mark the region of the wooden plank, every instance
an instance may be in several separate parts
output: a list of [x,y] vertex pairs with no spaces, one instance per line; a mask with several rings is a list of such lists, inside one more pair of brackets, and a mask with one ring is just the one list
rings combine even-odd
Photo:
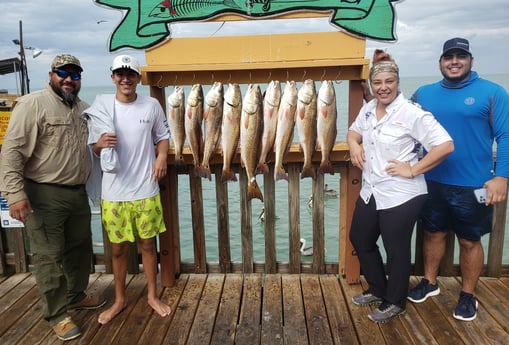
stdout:
[[217,214],[218,248],[219,263],[222,273],[231,273],[231,258],[230,235],[229,214],[228,191],[228,185],[221,181],[222,166],[211,166],[215,176],[216,202]]
[[357,306],[350,301],[352,297],[360,293],[367,288],[367,284],[364,282],[357,284],[351,284],[346,278],[346,285],[343,280],[341,286],[342,286],[345,300],[352,316],[352,320],[353,326],[356,330],[360,344],[379,345],[386,345],[384,339],[379,327],[375,323],[368,319],[367,314],[375,307],[371,306],[369,307]]
[[[334,341],[334,345],[346,344],[353,345],[358,345],[359,342],[356,336],[354,328],[351,321],[349,312],[345,302],[338,278],[334,275],[320,275],[319,277],[328,319],[331,331],[332,340]],[[346,282],[343,278],[343,283],[346,284]]]
[[507,198],[503,201],[494,205],[493,223],[492,232],[490,233],[487,262],[487,275],[493,277],[500,277],[501,273],[501,267],[503,259],[503,253],[505,234],[507,202]]
[[206,280],[206,275],[198,274],[189,275],[188,281],[175,312],[171,323],[167,333],[168,338],[171,339],[171,343],[177,345],[182,345],[186,344],[192,323],[190,320],[192,320],[196,312],[203,290]]
[[225,280],[222,295],[210,345],[233,345],[236,333],[236,326],[240,308],[243,282],[243,276],[238,274],[227,274]]
[[19,274],[15,274],[8,277],[3,277],[1,282],[0,285],[0,304],[2,299],[6,296],[8,292],[17,287],[19,284],[32,275],[31,273],[17,273]]
[[201,345],[209,343],[213,333],[215,319],[217,314],[225,276],[224,274],[219,275],[217,274],[209,274],[200,300],[200,303],[196,312],[186,345]]
[[[112,340],[113,339],[120,335],[121,337],[120,330],[124,324],[129,322],[132,312],[135,308],[137,300],[142,296],[146,294],[145,290],[146,280],[145,276],[141,274],[129,276],[130,279],[126,287],[126,298],[128,302],[127,307],[106,325],[99,327],[100,326],[97,322],[97,315],[95,318],[89,319],[95,326],[97,331],[93,334],[91,329],[86,331],[88,333],[81,335],[85,340],[91,338],[89,342],[94,344],[101,345],[111,344]],[[112,280],[107,290],[110,290],[106,294],[112,295],[111,289],[115,288]],[[109,303],[103,308],[109,308],[113,302],[114,298],[109,298]],[[51,337],[56,341],[56,335],[52,334]]]
[[244,345],[255,344],[260,344],[260,331],[262,284],[261,274],[246,274],[244,277],[244,283],[241,308],[240,313],[238,327],[235,337],[235,343]]
[[275,189],[274,168],[274,164],[269,164],[269,173],[263,176],[264,182],[264,214],[265,244],[265,273],[276,273],[277,269],[276,235],[276,231],[275,222],[276,218],[275,201]]
[[312,215],[313,229],[313,261],[312,265],[313,269],[313,273],[323,274],[325,271],[325,245],[324,240],[325,236],[324,213],[324,178],[323,174],[318,174],[313,184],[313,211]]
[[300,163],[287,163],[288,183],[288,202],[289,236],[289,273],[295,274],[300,272],[300,216]]
[[252,273],[254,268],[253,245],[252,213],[252,200],[247,201],[247,195],[248,181],[245,169],[241,169],[239,176],[240,199],[241,219],[241,236],[242,258],[243,273]]
[[177,175],[175,170],[175,166],[168,166],[168,170],[167,174],[160,182],[160,191],[161,201],[163,208],[163,215],[166,228],[166,231],[159,235],[159,260],[161,268],[160,276],[162,286],[173,286],[175,283],[176,270],[177,262],[174,253],[179,250],[174,241],[174,234],[179,232],[178,199],[176,189],[176,183]]
[[301,282],[306,319],[309,341],[310,345],[327,344],[332,344],[333,342],[327,316],[325,304],[322,295],[319,279],[318,275],[301,274]]
[[309,344],[306,326],[306,322],[299,275],[295,275],[283,275],[282,278],[283,300],[283,310],[285,330],[284,337],[284,344],[301,345],[305,345]]
[[11,293],[9,294],[13,297],[13,303],[6,304],[6,303],[2,306],[0,316],[0,336],[4,333],[18,321],[20,317],[33,308],[40,312],[41,308],[34,305],[37,303],[39,295],[38,291],[33,282],[29,279],[25,280],[27,289],[21,290],[21,295],[16,296]]
[[461,283],[453,277],[442,277],[440,281],[444,288],[441,289],[441,293],[438,297],[448,298],[452,307],[447,309],[443,305],[439,304],[439,307],[442,308],[443,312],[449,314],[452,322],[451,323],[458,335],[463,341],[466,344],[486,344],[490,343],[486,337],[485,330],[483,328],[487,322],[492,325],[494,320],[486,321],[486,318],[489,314],[484,313],[482,309],[478,309],[477,318],[471,322],[464,322],[456,320],[451,316],[453,312],[458,300],[459,293],[461,289]]
[[[189,276],[186,274],[181,274],[173,287],[164,289],[160,299],[172,307],[172,312],[167,318],[156,317],[152,317],[146,326],[142,335],[137,344],[138,345],[161,345],[165,338],[171,338],[171,335],[167,335],[168,329],[174,316],[181,297],[188,281]],[[159,335],[155,337],[154,335]]]
[[189,180],[191,203],[193,242],[195,265],[195,273],[206,273],[206,258],[205,235],[204,222],[202,184],[201,177],[197,176],[193,168],[190,169],[189,176]]
[[496,294],[490,289],[489,285],[496,283],[503,286],[505,286],[493,278],[488,284],[489,279],[484,279],[478,283],[476,291],[476,297],[480,303],[477,320],[475,321],[480,323],[480,327],[486,338],[490,339],[491,343],[509,344],[509,316],[507,312],[509,308],[509,303],[503,302],[500,297],[509,292],[505,289],[496,290]]
[[264,277],[261,326],[261,338],[260,345],[283,345],[283,334],[282,305],[281,301],[282,291],[281,275],[277,274],[268,274]]

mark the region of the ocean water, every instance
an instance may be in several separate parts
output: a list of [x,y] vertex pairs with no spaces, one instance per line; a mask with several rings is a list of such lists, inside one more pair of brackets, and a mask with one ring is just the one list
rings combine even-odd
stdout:
[[[192,219],[189,211],[191,207],[189,188],[189,180],[187,175],[179,175],[179,214],[181,257],[182,262],[194,262],[192,230]],[[202,178],[204,214],[206,237],[206,249],[207,261],[211,262],[218,261],[216,204],[214,183]],[[288,183],[284,181],[276,181],[276,244],[278,261],[288,261]],[[324,207],[325,217],[325,231],[326,261],[338,262],[339,237],[339,198],[334,196],[326,196]],[[239,183],[229,181],[228,186],[231,256],[233,261],[241,261],[240,196]],[[311,179],[302,179],[300,187],[300,227],[301,237],[307,239],[308,245],[312,245],[312,215],[308,203],[312,188]],[[252,199],[252,215],[254,258],[256,262],[264,261],[264,224],[259,218],[263,205],[258,199]],[[345,141],[347,132],[348,86],[348,81],[339,81],[335,83],[338,113],[338,128],[337,141]],[[418,86],[436,81],[439,77],[408,77],[401,79],[400,87],[404,95],[409,97]],[[80,97],[91,104],[97,94],[115,92],[114,85],[109,86],[93,87],[82,86]],[[102,243],[102,233],[100,219],[100,214],[95,214],[92,219],[93,235],[94,243]],[[339,192],[340,174],[325,175],[324,182],[331,189]],[[509,91],[509,74],[482,76],[503,86]],[[509,265],[509,232],[506,231],[504,246],[504,263]],[[141,84],[138,89],[140,94],[149,94],[149,88]],[[263,176],[257,175],[257,181],[263,193]],[[484,236],[482,240],[486,249],[490,236]],[[103,248],[98,245],[93,249],[97,252],[103,252]],[[312,257],[302,257],[302,261],[306,262],[311,261]],[[209,90],[210,85],[204,85],[204,94]],[[172,88],[167,88],[166,97],[172,92]],[[267,85],[260,85],[263,93]],[[94,212],[98,213],[98,208],[93,206]],[[454,261],[458,262],[458,253]],[[296,135],[294,142],[298,140]]]

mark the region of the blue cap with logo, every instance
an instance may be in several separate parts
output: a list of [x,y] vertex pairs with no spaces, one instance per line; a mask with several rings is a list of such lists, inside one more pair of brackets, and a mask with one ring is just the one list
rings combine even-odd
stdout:
[[464,51],[471,55],[473,53],[471,53],[468,40],[464,38],[457,37],[448,40],[444,43],[443,47],[442,56],[452,49],[459,49]]

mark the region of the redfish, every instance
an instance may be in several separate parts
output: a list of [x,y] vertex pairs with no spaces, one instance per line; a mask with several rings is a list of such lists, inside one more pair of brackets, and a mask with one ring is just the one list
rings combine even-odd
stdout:
[[237,152],[237,149],[240,136],[240,125],[242,109],[242,98],[239,84],[235,83],[230,83],[227,90],[224,95],[223,110],[221,133],[221,145],[223,157],[223,164],[221,180],[224,182],[229,181],[237,181],[236,175],[231,169],[231,164]]
[[248,201],[254,198],[259,198],[263,203],[263,196],[256,180],[255,171],[258,160],[258,155],[263,127],[262,96],[259,85],[255,84],[249,84],[243,100],[240,131],[241,151],[241,162],[246,171],[248,182],[247,199]]
[[203,90],[201,84],[194,84],[187,99],[185,121],[185,131],[193,157],[193,163],[195,167],[195,174],[197,174],[199,170],[202,157],[203,143],[202,131],[203,113]]
[[185,165],[182,153],[186,135],[185,132],[185,95],[184,90],[177,85],[170,96],[168,96],[168,123],[174,146],[175,156],[175,165]]
[[269,83],[263,99],[263,132],[261,142],[261,150],[256,172],[258,174],[266,174],[270,171],[267,162],[267,156],[273,149],[276,134],[278,113],[281,97],[281,92],[280,81],[274,80]]
[[275,150],[275,170],[274,175],[276,181],[282,179],[288,180],[288,176],[283,166],[283,161],[292,143],[294,132],[297,103],[297,97],[298,93],[295,81],[287,81],[281,99],[280,106],[278,112],[278,117],[275,142],[274,144]]
[[215,81],[208,93],[205,95],[205,105],[203,117],[205,125],[205,133],[203,159],[199,171],[200,176],[211,180],[211,172],[209,164],[210,157],[217,147],[221,133],[221,128],[223,112],[223,95],[224,97],[223,85],[221,82]]
[[334,170],[330,160],[330,153],[335,143],[337,134],[337,115],[336,98],[334,86],[332,80],[324,80],[322,83],[318,93],[317,108],[318,112],[317,125],[317,147],[321,152],[321,160],[318,172],[321,174],[329,173],[334,175]]
[[312,79],[307,79],[299,90],[296,115],[296,123],[299,139],[299,143],[304,156],[304,161],[300,179],[307,177],[315,178],[316,174],[312,164],[312,156],[315,150],[317,134],[317,100],[315,83]]

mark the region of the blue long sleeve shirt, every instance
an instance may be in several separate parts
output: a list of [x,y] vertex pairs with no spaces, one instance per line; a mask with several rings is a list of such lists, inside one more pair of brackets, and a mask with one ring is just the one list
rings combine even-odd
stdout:
[[[426,173],[426,179],[445,184],[472,187],[480,187],[495,176],[509,177],[509,95],[503,87],[490,81],[480,78],[476,72],[472,71],[468,80],[455,84],[448,83],[444,80],[418,88],[411,98],[425,109],[431,112],[453,138],[456,149],[439,165]],[[496,165],[494,161],[493,148],[496,141]]]

